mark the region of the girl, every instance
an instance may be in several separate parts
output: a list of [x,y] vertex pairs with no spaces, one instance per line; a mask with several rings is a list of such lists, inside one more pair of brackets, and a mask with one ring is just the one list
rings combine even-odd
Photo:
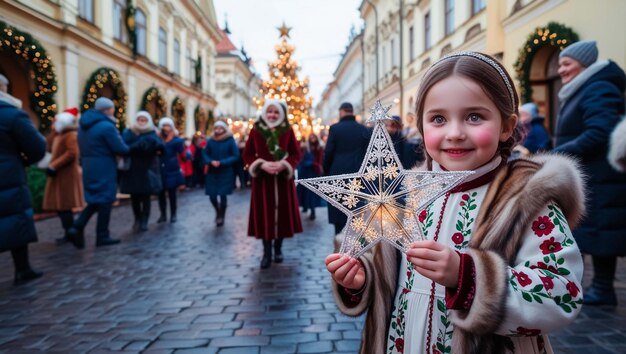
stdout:
[[[61,221],[65,234],[73,225],[73,209],[85,207],[82,179],[79,164],[79,150],[77,140],[77,118],[72,112],[76,109],[70,109],[55,115],[54,130],[49,136],[48,147],[51,151],[51,159],[47,169],[48,176],[46,184],[42,208],[48,211],[56,211]],[[69,241],[66,236],[56,241],[62,242]]]
[[182,154],[179,154],[179,163],[183,172],[185,189],[191,189],[193,186],[193,158],[196,152],[196,147],[192,143],[190,139],[185,137],[184,140],[184,149]]
[[[232,194],[234,183],[234,176],[235,172],[233,167],[235,163],[239,158],[239,149],[227,124],[222,121],[217,121],[214,125],[212,137],[208,141],[202,153],[203,158],[208,170],[206,176],[206,194],[210,196],[211,202],[216,211],[216,226],[223,226],[227,202],[227,195]],[[218,195],[220,199],[218,202]]]
[[[323,172],[323,168],[322,167],[324,150],[319,141],[318,137],[313,133],[309,135],[304,148],[301,161],[298,166],[298,174],[299,178],[312,178],[322,176]],[[305,212],[309,209],[311,210],[309,219],[314,221],[316,217],[315,208],[322,206],[322,201],[320,197],[303,186],[297,186],[298,199],[300,204],[303,208],[303,212]]]
[[252,188],[248,230],[248,235],[263,240],[264,252],[261,264],[262,269],[268,268],[271,263],[272,249],[272,241],[274,241],[275,262],[280,263],[284,260],[281,249],[283,238],[302,232],[302,228],[293,176],[295,167],[299,161],[300,155],[299,146],[292,129],[287,120],[287,107],[283,102],[276,100],[266,100],[259,120],[256,121],[244,149],[243,157],[252,178]]
[[361,349],[361,353],[552,353],[546,333],[563,327],[575,318],[582,304],[581,281],[583,262],[569,227],[575,225],[583,213],[584,197],[582,179],[574,162],[564,156],[540,156],[506,162],[517,139],[516,129],[518,97],[510,77],[502,66],[489,56],[473,52],[452,54],[433,65],[425,75],[418,91],[416,107],[418,129],[424,138],[428,168],[433,171],[454,170],[473,170],[476,174],[420,212],[419,217],[425,240],[413,243],[405,256],[385,243],[379,244],[369,253],[357,260],[334,254],[328,256],[325,263],[334,280],[333,289],[339,309],[348,315],[357,316],[368,310]]
[[161,137],[164,143],[164,153],[161,157],[161,174],[163,186],[163,190],[159,194],[159,206],[161,214],[157,222],[161,223],[166,221],[166,193],[168,194],[171,214],[170,219],[171,224],[177,221],[176,211],[177,213],[177,203],[176,198],[177,188],[185,183],[184,181],[179,162],[178,155],[182,153],[184,149],[184,144],[182,139],[178,137],[178,132],[175,128],[173,120],[168,117],[164,117],[159,120],[159,128]]
[[135,220],[133,230],[146,231],[150,213],[151,195],[158,195],[162,190],[162,182],[158,154],[162,153],[164,147],[163,143],[156,134],[151,115],[145,111],[139,111],[132,120],[130,128],[125,130],[122,135],[124,141],[130,148],[131,161],[129,170],[123,171],[120,186],[120,191],[131,196],[132,207]]

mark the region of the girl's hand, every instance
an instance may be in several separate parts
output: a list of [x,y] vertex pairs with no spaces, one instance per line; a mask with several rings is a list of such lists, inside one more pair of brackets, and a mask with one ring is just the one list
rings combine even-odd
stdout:
[[407,252],[407,258],[413,265],[415,270],[422,275],[446,287],[452,288],[456,288],[458,283],[459,270],[460,266],[460,256],[451,247],[429,240],[427,241],[419,241],[411,244]]
[[365,285],[365,270],[360,261],[354,258],[335,253],[326,257],[325,262],[327,269],[331,274],[332,278],[340,285],[348,289],[359,290]]
[[274,174],[273,162],[263,162],[260,167],[262,170],[269,174]]
[[218,160],[213,160],[212,162],[211,160],[211,165],[214,167],[219,167],[220,165],[220,161]]

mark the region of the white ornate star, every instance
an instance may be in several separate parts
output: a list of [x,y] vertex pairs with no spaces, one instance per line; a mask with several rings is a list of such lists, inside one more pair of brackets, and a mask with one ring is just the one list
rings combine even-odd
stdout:
[[418,217],[419,212],[460,183],[473,171],[447,172],[408,171],[403,169],[390,137],[384,126],[383,121],[389,108],[384,109],[378,100],[370,110],[373,116],[369,119],[375,124],[365,157],[359,171],[355,173],[299,180],[295,181],[311,190],[347,215],[348,219],[344,232],[345,236],[339,253],[357,258],[380,241],[387,242],[404,252],[413,241],[424,239]]
[[386,107],[383,107],[380,101],[381,100],[377,100],[374,105],[369,110],[370,114],[370,118],[365,122],[370,123],[372,122],[375,123],[380,120],[392,120],[392,117],[389,116],[388,113],[392,106],[390,105]]

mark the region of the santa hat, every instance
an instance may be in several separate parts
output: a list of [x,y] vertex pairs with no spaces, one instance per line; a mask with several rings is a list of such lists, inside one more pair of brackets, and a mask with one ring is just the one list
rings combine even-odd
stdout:
[[69,128],[77,127],[76,126],[76,117],[70,113],[66,112],[61,112],[56,115],[55,118],[54,128],[57,133],[60,133]]
[[68,113],[74,116],[74,117],[78,117],[78,115],[79,111],[77,107],[73,107],[65,110],[62,112]]

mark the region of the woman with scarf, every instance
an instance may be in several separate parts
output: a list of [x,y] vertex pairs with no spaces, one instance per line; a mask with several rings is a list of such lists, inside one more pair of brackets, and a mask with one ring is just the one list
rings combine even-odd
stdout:
[[169,200],[170,208],[170,222],[174,224],[177,220],[177,188],[184,184],[184,178],[182,173],[178,155],[184,151],[184,141],[178,136],[178,132],[172,119],[168,117],[164,117],[159,120],[159,131],[164,144],[164,151],[161,157],[161,176],[163,185],[163,189],[159,194],[159,200],[160,216],[157,223],[166,222],[166,206],[167,206],[166,193]]
[[250,132],[243,154],[244,161],[252,178],[252,188],[248,230],[248,235],[263,240],[264,252],[260,268],[265,269],[271,265],[272,257],[272,246],[274,251],[274,262],[279,263],[283,262],[282,247],[283,238],[290,238],[296,233],[302,232],[302,228],[294,180],[294,169],[300,159],[300,149],[294,133],[287,119],[287,107],[284,102],[276,100],[265,100],[261,115]]
[[210,196],[211,202],[216,211],[216,225],[219,227],[223,226],[227,202],[227,195],[232,194],[234,177],[234,170],[233,166],[239,157],[239,149],[227,124],[222,121],[217,121],[214,125],[213,134],[208,140],[206,145],[202,152],[203,159],[207,169],[205,188],[206,194]]
[[[322,169],[324,149],[321,145],[317,135],[311,133],[308,138],[305,146],[302,150],[302,159],[298,166],[298,177],[302,179],[318,177],[322,176],[323,172],[323,167]],[[303,213],[310,209],[311,210],[309,218],[311,220],[315,220],[316,216],[315,208],[322,206],[322,200],[319,196],[303,186],[297,186],[298,199],[300,204],[303,208]]]
[[124,131],[122,136],[124,141],[130,148],[130,168],[122,173],[120,188],[121,193],[130,194],[135,221],[133,226],[133,230],[146,231],[150,213],[151,195],[159,194],[162,189],[159,160],[158,155],[163,152],[164,147],[156,132],[151,115],[145,111],[139,111],[132,121],[130,127]]

